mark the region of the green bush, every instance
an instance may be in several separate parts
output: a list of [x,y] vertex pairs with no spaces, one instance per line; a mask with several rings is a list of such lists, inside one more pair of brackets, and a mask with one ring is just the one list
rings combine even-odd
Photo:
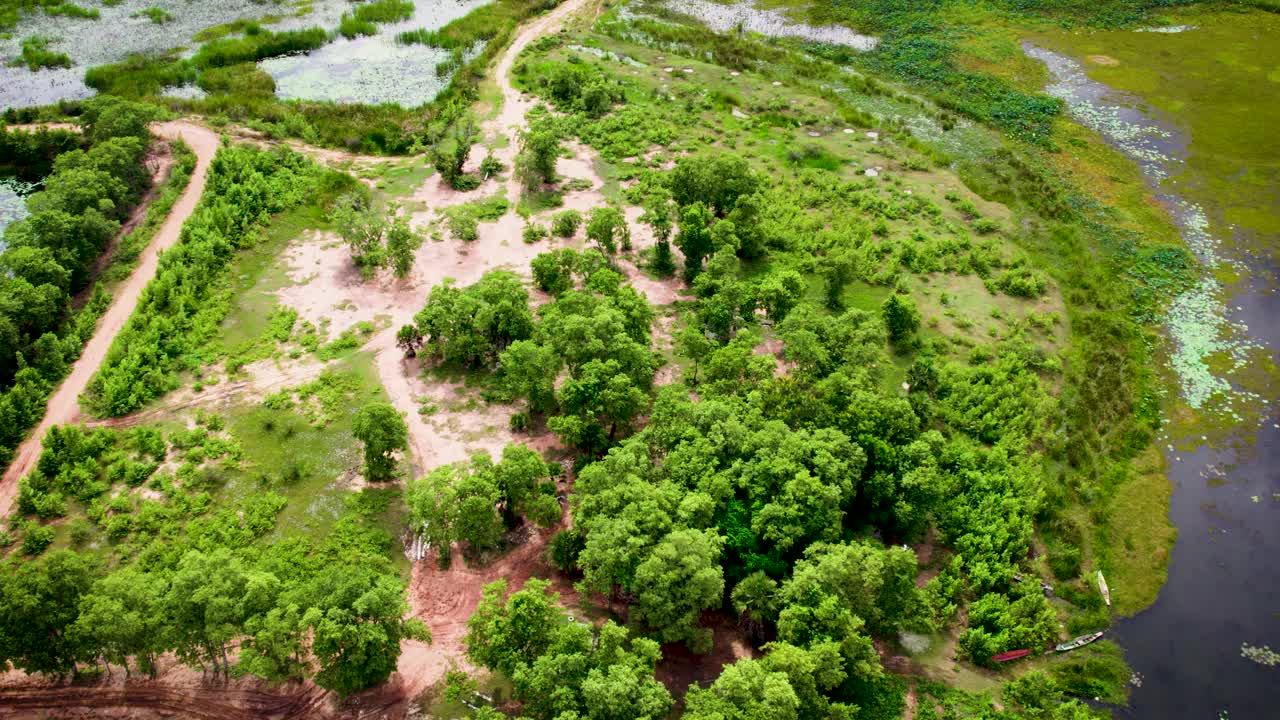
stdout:
[[20,57],[11,62],[12,65],[25,65],[30,71],[36,71],[42,68],[68,68],[72,66],[72,60],[67,54],[47,50],[50,39],[42,36],[32,36],[22,40]]
[[582,215],[576,210],[569,209],[557,213],[552,217],[551,233],[559,237],[566,238],[572,237],[575,234],[582,223]]
[[528,244],[532,244],[547,239],[548,233],[547,227],[539,223],[530,222],[525,225],[522,234],[523,241]]

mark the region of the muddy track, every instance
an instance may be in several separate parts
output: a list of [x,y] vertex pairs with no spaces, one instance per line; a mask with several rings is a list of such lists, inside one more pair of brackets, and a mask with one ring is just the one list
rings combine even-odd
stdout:
[[203,192],[208,168],[219,146],[219,136],[207,128],[184,120],[154,124],[151,132],[163,139],[182,139],[196,154],[196,166],[186,188],[140,258],[137,268],[117,290],[110,306],[99,321],[97,328],[70,372],[50,397],[44,418],[17,450],[13,460],[0,481],[0,517],[9,515],[16,496],[18,479],[31,470],[40,454],[42,438],[51,426],[77,422],[80,417],[79,398],[104,359],[112,343],[135,309],[141,293],[156,273],[160,254],[178,241],[182,225],[194,209]]
[[277,692],[237,688],[233,686],[179,687],[164,685],[157,681],[136,681],[118,685],[89,686],[59,685],[16,687],[0,687],[0,704],[5,718],[94,717],[136,717],[139,709],[158,715],[215,720],[281,720],[309,718],[339,718],[347,715],[330,709],[326,691],[309,685],[293,690],[284,689]]

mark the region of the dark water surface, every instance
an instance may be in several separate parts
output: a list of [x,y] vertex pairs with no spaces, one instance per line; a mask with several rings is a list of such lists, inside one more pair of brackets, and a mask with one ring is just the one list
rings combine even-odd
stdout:
[[1280,430],[1275,412],[1276,387],[1268,386],[1266,398],[1246,397],[1199,371],[1186,349],[1198,334],[1222,329],[1235,336],[1235,350],[1263,347],[1273,360],[1280,345],[1280,295],[1276,291],[1277,268],[1261,257],[1248,255],[1238,245],[1213,239],[1200,208],[1182,198],[1166,179],[1178,172],[1189,144],[1185,133],[1143,106],[1141,101],[1088,78],[1079,62],[1024,42],[1027,54],[1046,63],[1054,81],[1047,91],[1065,100],[1073,118],[1096,130],[1141,167],[1157,197],[1166,204],[1189,246],[1207,266],[1222,263],[1244,269],[1249,280],[1225,292],[1212,279],[1174,301],[1169,326],[1175,356],[1168,359],[1178,371],[1183,397],[1203,411],[1231,419],[1241,417],[1239,402],[1262,403],[1269,409],[1260,428],[1239,425],[1240,440],[1183,452],[1175,447],[1191,438],[1162,438],[1173,490],[1169,517],[1180,533],[1169,564],[1168,580],[1154,605],[1134,617],[1117,622],[1110,634],[1120,642],[1136,675],[1129,709],[1117,710],[1117,716],[1153,720],[1267,720],[1280,718],[1280,667],[1261,664],[1242,656],[1242,644],[1280,651]]

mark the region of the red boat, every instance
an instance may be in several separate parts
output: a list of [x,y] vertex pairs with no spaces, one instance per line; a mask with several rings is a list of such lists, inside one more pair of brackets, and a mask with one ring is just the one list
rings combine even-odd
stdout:
[[1031,654],[1033,650],[1027,649],[1019,649],[998,654],[993,656],[992,660],[996,662],[1007,662],[1025,657]]

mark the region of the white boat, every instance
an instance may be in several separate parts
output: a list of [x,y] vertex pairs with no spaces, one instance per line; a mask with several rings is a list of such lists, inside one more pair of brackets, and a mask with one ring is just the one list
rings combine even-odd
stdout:
[[1102,572],[1099,570],[1097,573],[1098,588],[1107,606],[1111,607],[1111,598],[1108,586]]
[[1066,652],[1080,648],[1095,641],[1103,636],[1103,632],[1099,631],[1094,633],[1083,635],[1075,638],[1067,642],[1055,646],[1056,652]]

